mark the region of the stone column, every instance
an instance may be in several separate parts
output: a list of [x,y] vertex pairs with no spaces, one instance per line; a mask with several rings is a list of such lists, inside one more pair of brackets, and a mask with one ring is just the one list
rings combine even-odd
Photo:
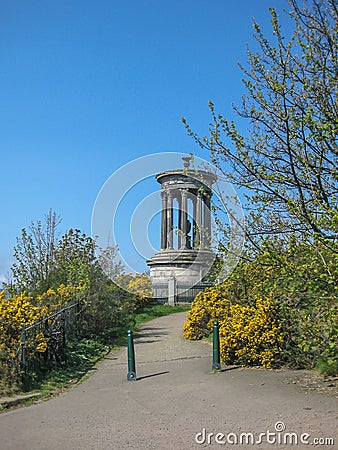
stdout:
[[178,216],[177,233],[178,249],[180,249],[182,244],[183,239],[182,236],[181,224],[182,220],[182,200],[180,195],[177,195],[178,207]]
[[167,206],[167,248],[172,249],[173,249],[173,196],[171,191],[168,191]]
[[187,195],[188,193],[186,189],[181,189],[181,217],[180,229],[182,233],[181,244],[181,248],[186,250],[187,246]]
[[196,228],[197,226],[196,240],[197,246],[201,246],[203,238],[202,221],[202,195],[200,191],[199,190],[197,194],[196,211]]
[[167,247],[167,195],[166,191],[162,191],[161,193],[162,201],[162,205],[161,234],[161,250],[165,250]]
[[205,246],[209,248],[211,245],[211,213],[210,209],[211,205],[211,194],[210,192],[206,192],[204,199],[204,237],[203,242]]
[[192,222],[192,246],[191,244],[192,249],[196,248],[198,245],[197,240],[198,236],[197,223],[197,210],[196,212],[197,204],[197,199],[195,195],[193,195],[192,198],[193,207]]

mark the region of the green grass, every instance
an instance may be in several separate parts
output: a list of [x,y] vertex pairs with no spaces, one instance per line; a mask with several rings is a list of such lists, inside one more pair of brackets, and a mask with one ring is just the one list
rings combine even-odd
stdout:
[[3,406],[0,405],[0,411],[11,409],[12,407],[25,406],[32,404],[38,399],[47,399],[69,389],[73,385],[80,383],[93,366],[106,354],[109,348],[106,346],[93,340],[82,340],[75,342],[69,342],[66,353],[67,359],[65,365],[53,365],[50,371],[32,370],[24,375],[21,389],[7,386],[0,391],[0,396],[14,397],[29,393],[39,393],[39,397],[32,399],[23,400],[18,404]]
[[168,315],[170,314],[188,311],[190,310],[191,306],[187,304],[173,307],[168,305],[162,305],[158,304],[158,305],[145,306],[145,307],[139,309],[135,314],[135,327],[136,329],[142,324],[155,318]]
[[[120,331],[120,336],[108,345],[93,339],[84,339],[77,341],[69,342],[66,349],[66,360],[63,365],[55,364],[49,371],[45,371],[40,367],[36,372],[32,371],[26,376],[23,385],[23,389],[12,389],[8,386],[0,390],[0,396],[9,395],[17,395],[29,392],[40,392],[40,397],[45,399],[58,394],[76,384],[83,382],[88,376],[88,374],[95,364],[111,351],[118,348],[126,343],[127,335],[127,329]],[[183,305],[174,307],[167,305],[156,304],[143,307],[137,310],[133,315],[130,326],[136,333],[142,324],[156,318],[171,314],[190,310],[190,305]],[[28,400],[22,404],[30,404],[35,400]]]
[[317,361],[315,368],[321,375],[328,376],[337,376],[338,374],[338,361],[337,359],[329,358],[322,358]]

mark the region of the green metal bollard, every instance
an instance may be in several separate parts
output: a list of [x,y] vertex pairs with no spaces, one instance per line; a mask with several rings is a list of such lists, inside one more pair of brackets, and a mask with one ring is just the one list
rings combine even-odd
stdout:
[[134,348],[133,339],[133,334],[131,330],[128,330],[128,369],[127,380],[130,381],[136,381],[137,377],[136,378],[135,358]]
[[220,357],[220,353],[219,332],[219,325],[218,321],[214,321],[213,332],[213,359],[212,370],[218,371],[221,370]]

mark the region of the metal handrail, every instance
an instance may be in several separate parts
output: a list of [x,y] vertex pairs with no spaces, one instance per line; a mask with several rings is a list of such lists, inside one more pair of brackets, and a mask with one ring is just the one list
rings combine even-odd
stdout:
[[[27,327],[23,327],[21,335],[21,341],[16,352],[16,358],[21,350],[21,364],[22,368],[26,368],[26,348],[25,344],[27,337],[27,332],[41,325],[47,325],[50,320],[58,316],[63,314],[67,311],[75,307],[79,308],[79,300],[69,305],[63,307],[54,313],[50,315],[45,317],[41,320]],[[51,331],[50,334],[54,333],[56,332]],[[65,333],[64,335],[64,341],[65,339]]]

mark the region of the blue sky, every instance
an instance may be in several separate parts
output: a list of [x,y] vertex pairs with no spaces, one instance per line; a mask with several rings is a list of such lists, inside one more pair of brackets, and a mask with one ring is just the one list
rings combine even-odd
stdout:
[[288,7],[286,0],[190,0],[172,1],[150,0],[110,1],[68,0],[50,1],[12,0],[0,3],[0,150],[2,217],[0,221],[0,280],[4,278],[11,264],[15,239],[30,222],[42,219],[51,208],[63,217],[60,232],[77,227],[87,234],[91,233],[91,217],[95,200],[103,184],[114,171],[135,158],[158,152],[191,152],[204,158],[209,159],[187,135],[180,119],[184,115],[195,131],[206,135],[210,118],[207,105],[211,98],[224,116],[233,117],[231,102],[238,102],[244,92],[237,62],[246,62],[246,44],[252,45],[252,17],[270,34],[268,7],[275,7],[283,18],[283,9]]

